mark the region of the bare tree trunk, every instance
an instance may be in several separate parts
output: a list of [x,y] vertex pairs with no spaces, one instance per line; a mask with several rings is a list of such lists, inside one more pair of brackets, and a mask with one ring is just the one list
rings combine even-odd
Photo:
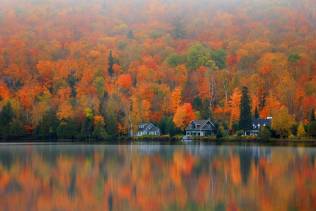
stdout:
[[229,93],[228,88],[228,82],[226,78],[223,82],[224,91],[225,97],[225,102],[227,105],[228,102],[228,98],[229,94],[228,91]]
[[129,106],[128,115],[128,128],[130,136],[133,137],[134,136],[133,129],[133,124],[131,118],[132,105]]
[[214,77],[212,74],[210,84],[210,108],[211,110],[214,106],[216,101],[216,82]]

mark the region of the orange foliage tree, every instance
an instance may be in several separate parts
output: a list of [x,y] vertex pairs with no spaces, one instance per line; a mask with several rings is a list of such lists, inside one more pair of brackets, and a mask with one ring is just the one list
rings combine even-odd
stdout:
[[195,119],[195,114],[193,110],[192,105],[189,103],[184,103],[184,104],[178,107],[174,115],[173,120],[173,121],[177,127],[183,129],[194,119]]

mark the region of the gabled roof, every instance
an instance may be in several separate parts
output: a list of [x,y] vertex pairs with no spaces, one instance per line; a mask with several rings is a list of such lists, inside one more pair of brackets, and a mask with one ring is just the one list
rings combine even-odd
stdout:
[[262,125],[270,126],[272,121],[270,120],[272,119],[257,119],[253,120],[252,124],[257,125],[259,124]]
[[186,130],[213,130],[211,129],[215,128],[215,126],[213,122],[209,120],[194,120],[187,126]]
[[149,132],[152,131],[161,130],[152,123],[148,122],[147,123],[143,123],[139,124],[138,129],[139,132],[145,131]]

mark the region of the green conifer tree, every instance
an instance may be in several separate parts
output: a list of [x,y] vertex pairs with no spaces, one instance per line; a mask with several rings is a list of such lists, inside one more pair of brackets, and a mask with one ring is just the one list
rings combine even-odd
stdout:
[[111,49],[109,54],[108,61],[108,72],[111,77],[112,77],[114,72],[113,67],[113,66],[115,63],[114,58],[112,54],[112,50]]
[[259,115],[258,108],[256,106],[254,114],[254,119],[259,119],[260,116]]
[[247,87],[243,87],[242,89],[242,93],[240,105],[240,113],[239,128],[242,130],[246,131],[251,129],[252,123],[251,104],[250,105],[251,100],[248,92],[248,88]]
[[5,138],[9,135],[10,124],[12,121],[14,117],[14,112],[12,108],[11,104],[10,102],[5,105],[0,113],[0,135]]

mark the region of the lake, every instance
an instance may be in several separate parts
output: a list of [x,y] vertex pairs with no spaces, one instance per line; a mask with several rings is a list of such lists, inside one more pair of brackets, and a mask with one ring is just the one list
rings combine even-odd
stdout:
[[141,144],[123,145],[50,145],[0,145],[0,210],[85,210],[192,210],[316,210],[316,148],[300,147],[229,146],[207,145],[147,145]]

